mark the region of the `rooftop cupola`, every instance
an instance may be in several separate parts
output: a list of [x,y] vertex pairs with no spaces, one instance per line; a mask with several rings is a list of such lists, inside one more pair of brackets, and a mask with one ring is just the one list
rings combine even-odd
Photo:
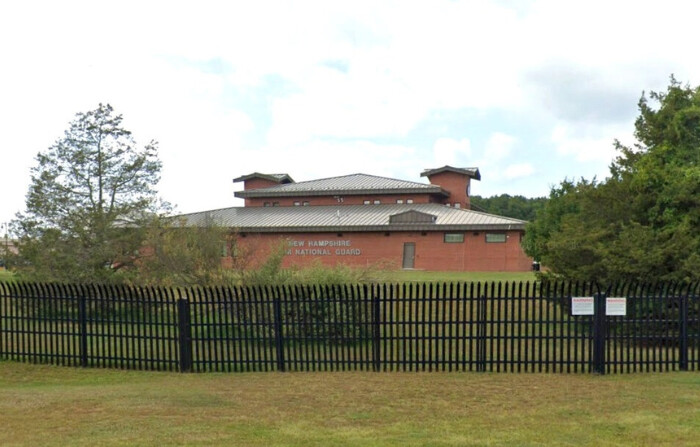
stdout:
[[431,184],[439,186],[450,194],[448,198],[446,198],[444,203],[454,207],[470,209],[470,183],[471,179],[480,180],[481,178],[478,168],[457,168],[446,165],[442,167],[433,169],[427,169],[422,172],[421,176],[427,177]]

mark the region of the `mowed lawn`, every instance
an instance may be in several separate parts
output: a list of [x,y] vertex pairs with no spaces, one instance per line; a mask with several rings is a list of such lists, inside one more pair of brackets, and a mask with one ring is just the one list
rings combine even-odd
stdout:
[[432,271],[410,270],[397,270],[395,271],[388,271],[383,274],[387,281],[394,282],[509,282],[532,281],[536,280],[536,274],[533,272],[446,272]]
[[[477,282],[522,281],[535,281],[536,275],[532,272],[438,272],[415,270],[394,270],[381,272],[379,276],[390,282]],[[0,270],[0,281],[10,281],[14,276],[10,271]]]
[[364,372],[187,374],[75,368],[0,362],[0,445],[224,445],[247,446],[467,446],[472,445],[667,446],[700,446],[700,372],[656,373],[598,376],[584,374],[380,373]]
[[10,272],[6,270],[0,270],[0,281],[8,281],[12,279],[13,278],[13,274]]

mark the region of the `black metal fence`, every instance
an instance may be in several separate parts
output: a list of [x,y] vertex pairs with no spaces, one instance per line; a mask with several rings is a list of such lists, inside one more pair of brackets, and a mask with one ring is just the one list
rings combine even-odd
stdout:
[[[155,370],[202,371],[334,371],[341,370],[408,371],[609,372],[700,370],[700,284],[625,284],[603,289],[591,283],[523,283],[422,283],[324,286],[284,286],[178,289],[82,285],[0,283],[0,359],[67,365]],[[572,315],[572,297],[592,297],[593,315]],[[624,316],[605,316],[606,297],[625,297]]]

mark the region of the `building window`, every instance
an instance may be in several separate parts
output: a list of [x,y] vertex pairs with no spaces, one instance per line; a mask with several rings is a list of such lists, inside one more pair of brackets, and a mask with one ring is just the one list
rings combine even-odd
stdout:
[[304,201],[303,204],[303,206],[309,206],[309,202],[308,201]]
[[489,243],[505,243],[506,241],[506,234],[504,233],[486,233],[486,242]]
[[461,207],[461,204],[457,202],[457,203],[454,204],[454,207],[458,209],[462,208]]
[[396,202],[398,204],[403,204],[404,202],[404,200],[402,199],[397,199]]
[[380,204],[382,202],[379,200],[375,200],[372,202],[376,205]]
[[364,200],[363,203],[365,205],[369,205],[371,203],[370,200]]
[[301,204],[302,203],[298,201],[294,201],[294,206],[300,206]]
[[273,202],[272,205],[274,207],[278,207],[280,205],[279,202]]
[[444,236],[444,242],[447,243],[463,243],[464,241],[464,234],[462,233],[445,233]]
[[263,206],[266,207],[267,207],[271,206],[270,202],[264,202]]
[[414,203],[413,199],[407,199],[406,202],[408,204],[412,204]]

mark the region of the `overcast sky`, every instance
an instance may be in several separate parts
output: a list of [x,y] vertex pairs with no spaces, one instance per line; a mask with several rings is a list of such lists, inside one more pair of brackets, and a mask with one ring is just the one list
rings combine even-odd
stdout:
[[472,193],[487,196],[503,193],[542,197],[563,178],[606,176],[614,155],[613,139],[630,142],[641,91],[664,90],[671,75],[694,86],[700,83],[697,25],[700,3],[671,1],[397,1],[268,2],[264,1],[48,1],[0,1],[0,137],[2,189],[0,196],[0,224],[22,209],[35,156],[61,137],[76,113],[95,109],[100,102],[112,104],[140,144],[158,140],[163,168],[159,192],[182,213],[241,205],[232,192],[243,187],[231,179],[251,172],[288,173],[297,181],[361,173],[425,182],[421,170],[446,165],[480,168],[483,180],[472,185]]

